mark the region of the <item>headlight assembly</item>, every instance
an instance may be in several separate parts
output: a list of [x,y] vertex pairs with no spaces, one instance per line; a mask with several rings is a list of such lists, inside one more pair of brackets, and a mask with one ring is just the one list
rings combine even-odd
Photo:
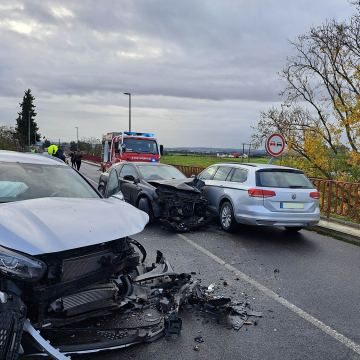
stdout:
[[0,246],[0,272],[21,280],[25,281],[34,282],[40,280],[44,274],[46,270],[46,265],[40,260],[25,256],[8,249]]

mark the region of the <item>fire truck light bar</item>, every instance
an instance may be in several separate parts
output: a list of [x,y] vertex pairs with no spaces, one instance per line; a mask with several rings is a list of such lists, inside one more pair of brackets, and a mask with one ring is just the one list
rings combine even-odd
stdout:
[[128,132],[124,132],[125,135],[141,136],[150,137],[154,137],[154,134],[148,133],[144,133]]

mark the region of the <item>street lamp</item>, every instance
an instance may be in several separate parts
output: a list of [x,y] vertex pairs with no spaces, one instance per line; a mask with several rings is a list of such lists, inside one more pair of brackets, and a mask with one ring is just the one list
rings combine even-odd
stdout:
[[129,92],[123,94],[130,96],[129,97],[129,132],[131,132],[131,93],[127,93]]
[[31,113],[31,109],[29,112],[29,119],[28,134],[28,139],[29,153],[31,148],[30,145],[30,127]]
[[79,150],[79,146],[78,133],[78,127],[76,127],[77,131],[77,147]]

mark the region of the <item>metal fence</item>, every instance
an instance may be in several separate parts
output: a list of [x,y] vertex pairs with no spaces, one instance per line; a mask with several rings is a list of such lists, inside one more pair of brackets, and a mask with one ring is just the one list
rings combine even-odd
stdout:
[[188,177],[191,177],[191,175],[197,175],[205,169],[204,167],[194,166],[176,165],[171,165],[178,169]]
[[310,179],[319,192],[320,196],[319,202],[321,212],[325,214],[328,218],[332,214],[344,217],[353,218],[358,220],[360,217],[360,213],[358,204],[360,183],[354,183],[337,181],[320,179]]
[[86,155],[82,155],[82,159],[85,160],[87,160],[99,163],[101,162],[101,157],[99,156]]

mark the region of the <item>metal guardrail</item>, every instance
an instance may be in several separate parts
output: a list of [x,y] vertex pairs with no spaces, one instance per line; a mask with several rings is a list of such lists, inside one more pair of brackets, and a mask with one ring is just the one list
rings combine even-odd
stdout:
[[82,155],[82,159],[85,160],[91,161],[99,163],[101,162],[101,157],[99,156],[86,155]]
[[359,191],[360,183],[355,183],[338,181],[321,179],[316,179],[310,178],[310,179],[319,192],[320,196],[319,203],[321,212],[325,213],[328,218],[332,214],[344,217],[353,218],[358,220],[360,218],[359,199]]

